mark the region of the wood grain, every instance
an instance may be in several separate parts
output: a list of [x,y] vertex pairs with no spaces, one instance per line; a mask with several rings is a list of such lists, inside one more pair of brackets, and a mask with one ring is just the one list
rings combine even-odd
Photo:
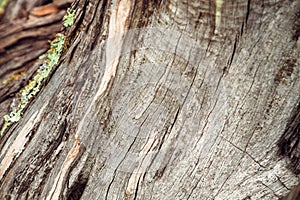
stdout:
[[[299,44],[293,38],[296,20],[295,15],[300,9],[300,1],[223,1],[220,23],[215,33],[215,1],[134,1],[130,7],[126,36],[122,35],[122,44],[117,48],[111,47],[118,57],[107,57],[106,50],[111,29],[112,12],[115,5],[110,1],[78,0],[73,3],[76,10],[75,24],[67,31],[68,47],[48,82],[35,100],[31,104],[18,124],[13,125],[0,141],[0,160],[9,160],[9,149],[36,111],[43,110],[28,136],[25,148],[8,163],[0,183],[0,197],[6,199],[105,199],[280,199],[299,183],[299,176],[291,166],[295,151],[287,145],[287,156],[278,155],[278,143],[284,134],[290,138],[289,144],[295,141],[286,127],[291,123],[291,114],[299,104],[300,94]],[[101,96],[97,95],[107,68],[112,61],[106,59],[114,59],[118,63],[115,76],[110,79]],[[290,61],[295,61],[295,65],[286,67]],[[116,22],[116,29],[125,27]]]

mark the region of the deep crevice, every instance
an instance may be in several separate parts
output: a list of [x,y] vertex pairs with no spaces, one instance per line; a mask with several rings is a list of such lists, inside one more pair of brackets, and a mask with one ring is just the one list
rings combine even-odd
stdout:
[[76,200],[80,199],[87,185],[88,179],[89,178],[85,178],[79,177],[78,183],[77,181],[70,189],[70,192],[67,198],[67,200]]
[[[87,186],[89,180],[90,174],[92,170],[92,166],[96,163],[93,162],[95,161],[93,157],[89,154],[86,159],[87,160],[83,161],[80,159],[84,156],[84,152],[86,152],[86,148],[84,146],[81,151],[82,151],[82,153],[81,158],[76,160],[71,168],[70,169],[70,173],[69,171],[68,177],[70,177],[72,172],[75,172],[75,174],[77,170],[80,170],[79,174],[77,175],[76,176],[76,180],[72,183],[68,189],[68,191],[66,197],[63,199],[72,200],[79,200],[83,194]],[[80,162],[84,162],[84,166],[79,169],[77,167]],[[67,185],[70,183],[66,183]]]
[[229,61],[227,65],[227,66],[231,66],[231,65],[233,61],[236,50],[237,45],[239,38],[239,37],[240,36],[236,35],[234,44],[231,56]]
[[247,5],[247,9],[245,21],[246,25],[247,25],[249,17],[250,12],[250,8],[251,0],[248,0]]
[[279,148],[278,152],[279,156],[281,156],[288,157],[290,161],[289,167],[296,175],[300,175],[300,101],[294,110],[293,110],[290,118],[287,124],[284,132],[278,142],[278,148]]

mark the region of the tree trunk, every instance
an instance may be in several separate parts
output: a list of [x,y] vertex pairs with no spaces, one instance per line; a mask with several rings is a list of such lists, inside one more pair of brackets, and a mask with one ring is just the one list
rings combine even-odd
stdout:
[[75,23],[62,31],[66,37],[65,48],[60,60],[44,83],[42,89],[32,102],[26,106],[21,119],[7,128],[0,140],[1,153],[0,186],[0,199],[197,199],[280,199],[299,183],[300,157],[299,131],[300,127],[300,98],[299,37],[300,23],[299,18],[300,2],[296,0],[235,1],[159,0],[141,1],[119,0],[114,1],[92,0],[76,0],[72,5],[75,15]]

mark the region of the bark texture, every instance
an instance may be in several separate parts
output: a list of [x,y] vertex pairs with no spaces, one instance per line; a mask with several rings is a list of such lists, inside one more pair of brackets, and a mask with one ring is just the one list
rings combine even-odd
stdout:
[[2,117],[9,112],[10,106],[14,98],[20,90],[28,81],[37,69],[38,65],[37,62],[38,62],[37,58],[49,49],[49,40],[53,39],[55,34],[62,28],[61,20],[65,13],[65,7],[71,2],[66,0],[56,1],[50,3],[44,0],[35,1],[25,0],[19,0],[17,1],[8,1],[5,11],[0,17],[0,98],[0,124],[4,123]]
[[300,100],[299,33],[299,20],[300,2],[296,0],[241,0],[237,1],[161,0],[141,1],[119,0],[114,1],[94,0],[77,0],[71,5],[76,11],[74,25],[63,31],[67,38],[65,52],[41,92],[28,107],[21,120],[10,128],[1,138],[0,199],[7,199],[223,199],[278,199],[286,195],[299,181],[299,104]]

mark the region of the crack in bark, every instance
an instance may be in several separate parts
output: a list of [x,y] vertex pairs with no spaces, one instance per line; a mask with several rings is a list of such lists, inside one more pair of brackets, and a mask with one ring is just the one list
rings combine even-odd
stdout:
[[267,185],[261,181],[259,181],[260,183],[273,193],[275,197],[276,196],[279,200],[280,196],[277,195],[274,190]]
[[245,20],[246,26],[247,26],[250,13],[250,10],[251,0],[248,0],[247,3],[247,10]]
[[252,160],[262,168],[266,168],[266,166],[264,166],[254,159],[254,157],[249,154],[246,150],[247,146],[249,142],[250,141],[248,141],[246,146],[244,150],[232,143],[232,142],[221,136],[220,136],[222,139],[229,143],[234,147],[240,151],[244,154],[248,156],[250,156],[248,157],[252,159],[250,160]]
[[227,65],[229,69],[233,61],[234,56],[236,52],[237,45],[239,40],[239,36],[237,35],[236,35],[233,47],[232,53]]

